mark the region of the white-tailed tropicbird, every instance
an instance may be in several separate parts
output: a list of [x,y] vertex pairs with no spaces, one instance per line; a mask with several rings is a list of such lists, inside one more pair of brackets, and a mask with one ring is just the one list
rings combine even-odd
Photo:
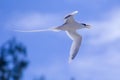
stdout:
[[81,44],[82,39],[81,35],[79,35],[76,31],[76,30],[84,28],[90,28],[90,25],[85,24],[83,23],[79,23],[76,21],[75,21],[73,17],[75,17],[73,16],[79,12],[77,11],[75,11],[65,16],[64,19],[65,20],[64,24],[60,25],[60,26],[48,29],[42,30],[35,30],[25,31],[17,30],[15,31],[24,32],[33,32],[48,31],[61,31],[61,30],[66,32],[67,34],[73,41],[72,45],[70,50],[69,61],[70,62],[74,59],[77,54],[79,50],[79,48]]

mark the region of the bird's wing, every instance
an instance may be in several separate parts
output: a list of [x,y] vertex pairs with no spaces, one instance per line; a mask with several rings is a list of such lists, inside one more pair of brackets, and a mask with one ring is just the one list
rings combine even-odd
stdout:
[[69,62],[70,62],[74,59],[77,54],[79,50],[80,44],[81,46],[82,37],[75,31],[66,31],[68,35],[73,41],[70,51]]
[[77,11],[73,11],[75,12],[70,13],[64,17],[64,22],[67,23],[74,21],[74,20],[73,16],[79,12]]
[[79,12],[77,11],[73,11],[75,12],[70,13],[64,17],[64,21],[65,23],[68,22],[66,23],[73,21],[74,21],[74,20],[73,16]]
[[78,11],[74,11],[74,12],[68,14],[63,18],[66,19],[78,13]]

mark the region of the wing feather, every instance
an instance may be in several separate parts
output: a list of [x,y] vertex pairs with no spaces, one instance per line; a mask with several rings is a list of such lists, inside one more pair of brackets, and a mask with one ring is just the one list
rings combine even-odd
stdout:
[[69,62],[70,62],[74,59],[77,54],[79,50],[80,44],[81,46],[82,37],[75,31],[66,31],[68,35],[73,41],[71,46],[69,58]]

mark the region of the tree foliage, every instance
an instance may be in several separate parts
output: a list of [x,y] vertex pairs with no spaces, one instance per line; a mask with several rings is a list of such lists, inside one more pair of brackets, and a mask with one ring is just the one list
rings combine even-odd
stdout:
[[26,47],[20,42],[16,42],[18,41],[14,38],[10,39],[12,40],[9,40],[3,44],[0,48],[0,80],[21,80],[22,75],[24,70],[27,66],[28,65],[27,54]]

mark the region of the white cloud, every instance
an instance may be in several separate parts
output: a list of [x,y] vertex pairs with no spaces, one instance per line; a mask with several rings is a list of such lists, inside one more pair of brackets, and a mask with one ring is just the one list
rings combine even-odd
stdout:
[[120,9],[119,8],[114,10],[113,10],[109,12],[103,16],[105,18],[103,20],[95,22],[96,21],[91,22],[91,23],[93,27],[90,34],[91,38],[90,42],[93,44],[102,44],[106,43],[113,42],[116,40],[120,39],[120,30],[119,32],[120,28],[120,18],[119,20],[120,14]]
[[[120,53],[119,46],[116,45],[117,44],[119,45],[119,42],[115,42],[118,41],[120,38],[120,9],[118,8],[109,12],[102,17],[104,18],[99,21],[94,21],[88,22],[93,26],[92,29],[86,34],[90,37],[85,41],[89,41],[90,43],[89,47],[91,46],[91,48],[85,48],[90,50],[88,51],[87,49],[84,53],[84,55],[81,55],[77,61],[76,60],[72,63],[71,67],[71,71],[78,80],[80,79],[87,80],[120,80],[120,75],[119,77],[120,71]],[[91,34],[88,34],[89,33]]]
[[34,29],[42,29],[51,27],[56,26],[60,23],[61,20],[62,22],[62,18],[61,15],[57,14],[49,14],[34,12],[30,12],[32,13],[17,13],[13,15],[9,18],[7,24],[6,22],[7,26],[6,24],[7,28],[9,25],[9,28],[21,29],[25,30],[26,28],[27,30]]
[[119,77],[120,72],[120,68],[119,70],[120,64],[120,55],[119,50],[115,49],[116,48],[113,48],[109,49],[105,51],[100,55],[94,56],[92,55],[88,57],[85,57],[85,56],[81,58],[77,61],[74,61],[72,65],[71,66],[71,70],[72,72],[78,80],[80,79],[91,80],[120,80],[120,75]]

